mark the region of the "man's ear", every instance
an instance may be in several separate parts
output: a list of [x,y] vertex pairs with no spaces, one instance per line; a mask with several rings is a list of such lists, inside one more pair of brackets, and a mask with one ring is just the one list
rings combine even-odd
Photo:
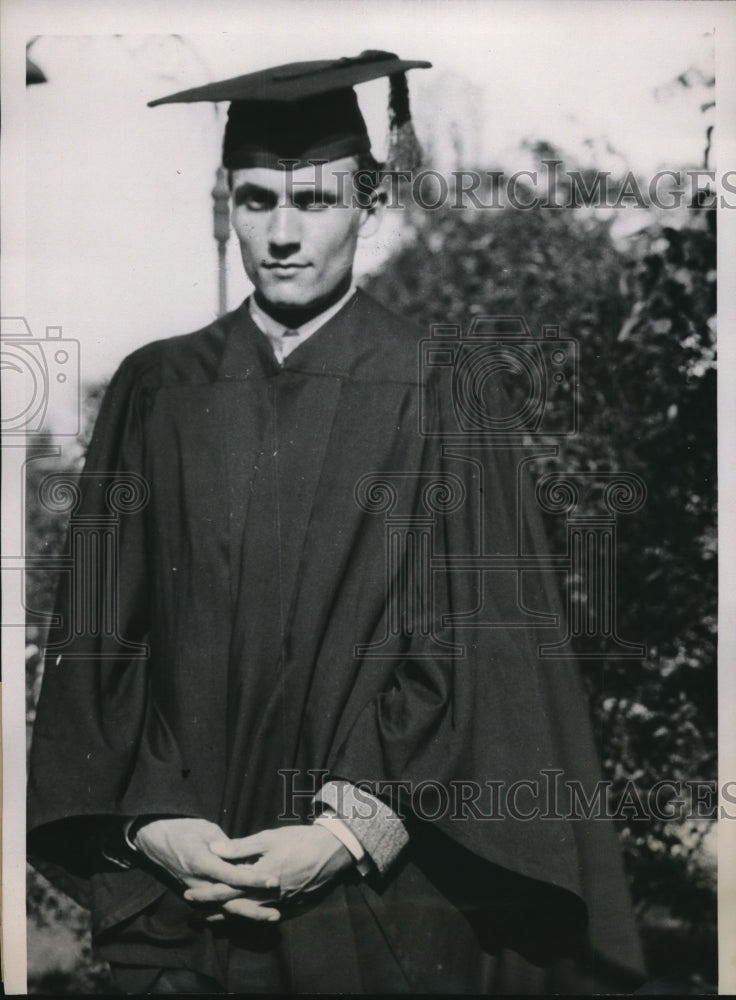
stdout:
[[373,236],[377,231],[380,226],[383,216],[383,212],[385,201],[377,190],[371,192],[369,205],[361,210],[361,217],[359,233],[359,238],[365,238]]

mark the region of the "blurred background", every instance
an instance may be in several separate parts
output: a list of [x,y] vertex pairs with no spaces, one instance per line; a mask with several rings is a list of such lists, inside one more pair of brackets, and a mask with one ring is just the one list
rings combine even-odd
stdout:
[[[401,2],[273,2],[265,9],[246,3],[214,16],[208,34],[42,34],[26,38],[31,67],[26,96],[26,257],[24,294],[14,296],[36,339],[51,325],[79,344],[82,414],[79,437],[73,434],[69,395],[53,394],[37,446],[61,445],[62,455],[28,462],[26,545],[29,554],[60,552],[66,526],[37,503],[37,485],[52,468],[78,468],[104,385],[124,356],[144,342],[200,328],[218,311],[218,250],[213,235],[213,189],[226,108],[198,105],[146,108],[146,101],[183,88],[292,60],[331,58],[375,47],[434,62],[434,69],[409,74],[416,128],[431,166],[452,180],[452,170],[544,171],[543,160],[560,160],[556,208],[454,209],[391,208],[377,237],[361,247],[357,268],[363,286],[417,323],[468,323],[475,314],[523,314],[534,335],[547,323],[580,342],[580,434],[562,446],[558,468],[569,471],[621,470],[638,474],[648,486],[646,506],[620,523],[618,539],[618,610],[620,635],[649,648],[643,661],[583,661],[605,776],[612,782],[614,803],[633,783],[643,796],[658,780],[716,782],[716,399],[715,386],[716,215],[707,181],[673,208],[641,207],[622,197],[620,207],[569,207],[567,172],[576,170],[589,186],[598,171],[608,171],[614,195],[634,176],[644,192],[658,170],[716,169],[714,20],[712,4]],[[703,991],[717,981],[716,944],[715,822],[707,818],[663,821],[624,810],[617,824],[652,979],[676,978]],[[91,956],[86,915],[31,870],[29,877],[29,990],[36,993],[100,992],[106,985],[106,970]],[[379,159],[385,148],[386,80],[357,88]],[[27,648],[27,718],[30,735],[39,685],[43,625],[30,624]],[[228,306],[233,309],[249,291],[233,238],[225,250]],[[28,573],[27,604],[35,612],[48,612],[53,602],[53,573]]]

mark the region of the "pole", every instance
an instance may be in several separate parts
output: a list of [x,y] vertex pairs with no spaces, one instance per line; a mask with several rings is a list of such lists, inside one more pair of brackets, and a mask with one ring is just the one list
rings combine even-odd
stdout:
[[213,205],[213,226],[214,236],[218,246],[218,316],[223,315],[227,310],[227,282],[226,259],[227,243],[230,235],[229,212],[229,189],[226,172],[222,166],[217,166],[215,185],[212,191]]

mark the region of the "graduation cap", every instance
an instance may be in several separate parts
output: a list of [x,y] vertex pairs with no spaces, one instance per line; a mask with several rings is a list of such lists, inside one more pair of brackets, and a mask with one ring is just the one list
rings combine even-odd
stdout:
[[332,160],[370,152],[370,141],[353,86],[388,75],[390,83],[389,110],[389,140],[386,167],[393,170],[411,170],[419,166],[421,152],[411,121],[406,71],[413,68],[430,68],[428,61],[403,60],[391,52],[367,50],[356,57],[286,64],[184,91],[148,103],[152,107],[168,103],[213,102],[230,101],[223,145],[223,166],[232,169],[257,166],[279,168],[284,160],[297,167],[314,160]]

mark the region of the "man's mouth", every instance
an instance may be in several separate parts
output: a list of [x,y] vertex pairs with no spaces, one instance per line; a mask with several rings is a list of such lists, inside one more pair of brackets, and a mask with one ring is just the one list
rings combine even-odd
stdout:
[[297,271],[309,267],[309,264],[288,263],[263,261],[261,266],[267,269],[279,272]]

